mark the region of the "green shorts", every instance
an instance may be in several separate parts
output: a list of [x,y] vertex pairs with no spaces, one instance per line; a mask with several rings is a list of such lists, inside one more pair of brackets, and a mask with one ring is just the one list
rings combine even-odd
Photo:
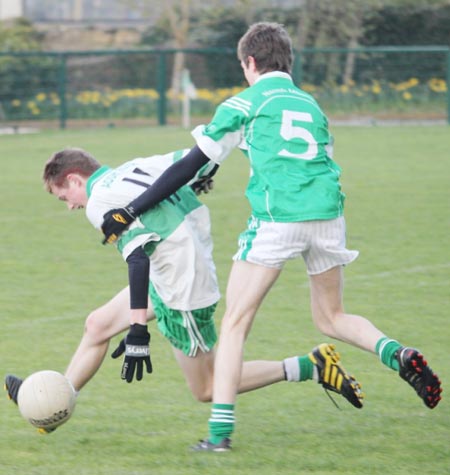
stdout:
[[190,311],[176,310],[170,308],[166,306],[157,293],[152,284],[149,285],[149,293],[157,320],[157,324],[160,331],[170,342],[174,347],[180,350],[188,356],[194,357],[199,349],[204,352],[209,352],[213,347],[217,340],[217,335],[213,316],[217,303],[205,308]]

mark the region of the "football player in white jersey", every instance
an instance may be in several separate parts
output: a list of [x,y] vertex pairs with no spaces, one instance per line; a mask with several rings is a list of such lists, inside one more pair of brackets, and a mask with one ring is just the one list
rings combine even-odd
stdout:
[[[124,355],[121,377],[128,382],[143,379],[144,367],[148,373],[152,372],[149,347],[150,337],[146,321],[156,318],[159,330],[169,340],[189,387],[199,401],[211,401],[216,333],[213,315],[220,296],[212,253],[209,212],[206,206],[200,202],[190,186],[185,186],[137,219],[116,240],[117,248],[128,265],[129,285],[103,306],[92,312],[87,318],[83,337],[65,373],[77,392],[93,377],[105,357],[111,338],[128,328],[128,333],[111,356],[115,358]],[[87,218],[99,231],[105,213],[127,203],[153,184],[163,171],[186,154],[188,150],[131,160],[114,169],[102,165],[83,149],[69,148],[54,154],[46,164],[43,177],[47,190],[66,204],[69,210],[85,209]],[[361,407],[362,395],[358,384],[341,366],[331,345],[321,344],[308,355],[288,358],[283,361],[254,361],[245,363],[238,391],[245,392],[286,380],[293,381],[315,380],[326,388],[341,393],[356,407]],[[192,186],[195,190],[208,189],[212,164],[206,164],[193,179]],[[17,403],[17,394],[23,379],[8,374],[5,383],[10,398]],[[334,361],[325,362],[321,359],[321,351],[333,354]],[[332,384],[327,384],[323,377],[323,372],[334,373]]]

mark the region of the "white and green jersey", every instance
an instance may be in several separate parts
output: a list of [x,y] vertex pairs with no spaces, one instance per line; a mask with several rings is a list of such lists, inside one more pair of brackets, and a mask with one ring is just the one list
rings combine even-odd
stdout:
[[251,171],[246,193],[254,216],[264,221],[287,222],[330,219],[342,216],[344,197],[339,182],[340,168],[331,158],[331,141],[326,117],[312,96],[295,86],[290,75],[282,72],[270,72],[263,75],[250,87],[219,105],[211,122],[206,126],[199,126],[192,133],[200,149],[215,163],[220,164],[234,147],[240,147],[249,160]]
[[[189,186],[184,186],[175,193],[155,207],[138,217],[120,237],[116,245],[125,260],[137,248],[142,246],[150,258],[150,279],[162,300],[169,308],[177,310],[194,310],[207,307],[217,302],[220,296],[212,254],[212,241],[210,231],[209,209],[200,202]],[[96,171],[89,179],[87,184],[88,202],[86,208],[86,216],[96,229],[101,229],[104,214],[111,209],[123,207],[143,192],[175,161],[179,159],[189,151],[184,150],[164,155],[134,159],[114,169],[105,166]],[[201,170],[197,176],[207,173],[208,170]]]

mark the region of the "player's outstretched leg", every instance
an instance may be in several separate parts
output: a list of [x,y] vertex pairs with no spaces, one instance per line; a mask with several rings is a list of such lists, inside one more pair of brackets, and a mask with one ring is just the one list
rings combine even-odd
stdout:
[[330,390],[339,394],[346,398],[352,405],[358,408],[362,408],[364,395],[361,391],[361,385],[357,382],[353,376],[348,373],[340,363],[340,357],[339,353],[335,351],[335,345],[324,343],[314,348],[308,355],[309,358],[317,368],[318,372],[318,383],[322,385],[326,390]]
[[7,397],[11,400],[17,405],[17,401],[19,389],[23,381],[22,379],[16,376],[12,375],[8,375],[5,377],[4,388],[7,392]]
[[418,350],[408,347],[402,347],[397,351],[396,356],[400,368],[399,373],[400,377],[406,381],[413,387],[418,395],[423,401],[426,406],[431,409],[437,406],[441,398],[441,382],[436,374],[431,370],[423,356]]
[[211,443],[209,440],[201,440],[195,445],[192,448],[193,451],[214,452],[226,452],[231,450],[231,441],[228,437],[220,441],[220,443],[216,444]]

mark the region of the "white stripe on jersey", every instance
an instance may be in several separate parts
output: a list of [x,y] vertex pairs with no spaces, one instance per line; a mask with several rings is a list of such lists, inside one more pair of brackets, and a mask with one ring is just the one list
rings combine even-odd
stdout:
[[235,109],[241,111],[247,118],[249,115],[249,111],[251,106],[251,102],[247,101],[241,99],[236,97],[232,97],[224,102],[222,105],[230,108]]
[[233,96],[225,101],[225,103],[231,103],[229,102],[235,103],[239,105],[248,109],[250,109],[252,103],[249,101],[236,96]]

